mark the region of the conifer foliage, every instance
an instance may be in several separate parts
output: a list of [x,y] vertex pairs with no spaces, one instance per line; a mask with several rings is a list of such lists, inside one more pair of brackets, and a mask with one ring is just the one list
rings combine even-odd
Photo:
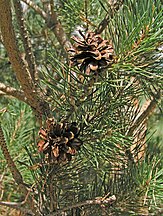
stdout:
[[[151,131],[155,130],[153,122],[161,125],[161,112],[163,81],[162,61],[163,31],[162,6],[161,1],[145,0],[126,0],[122,1],[110,0],[71,0],[67,1],[59,0],[33,0],[0,0],[0,68],[1,72],[0,91],[0,98],[2,102],[0,106],[1,119],[0,136],[0,144],[2,151],[0,155],[0,181],[2,185],[2,192],[0,192],[0,205],[9,208],[14,208],[26,215],[50,216],[57,215],[83,216],[116,215],[149,215],[155,212],[160,215],[162,211],[162,173],[163,173],[161,133],[157,133],[151,136]],[[7,187],[12,184],[12,189]]]

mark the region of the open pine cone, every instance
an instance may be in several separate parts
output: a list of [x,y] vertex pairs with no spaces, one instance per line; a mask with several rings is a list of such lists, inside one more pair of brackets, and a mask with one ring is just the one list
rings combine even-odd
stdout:
[[82,142],[78,137],[80,130],[75,122],[69,123],[59,123],[55,122],[53,118],[47,120],[47,124],[46,129],[42,128],[41,129],[40,128],[39,135],[41,139],[37,144],[39,152],[43,152],[44,154],[48,154],[53,161],[57,163],[60,163],[69,161],[73,158],[71,157],[76,154],[82,144]]
[[70,59],[71,65],[78,66],[80,70],[81,71],[89,75],[92,72],[97,73],[95,72],[99,72],[102,69],[113,63],[114,59],[113,57],[114,55],[114,51],[111,43],[107,40],[103,40],[99,34],[95,34],[94,32],[87,32],[84,36],[83,33],[79,31],[80,35],[81,33],[81,38],[80,38],[73,36],[72,39],[76,42],[73,49],[70,50],[71,55]]

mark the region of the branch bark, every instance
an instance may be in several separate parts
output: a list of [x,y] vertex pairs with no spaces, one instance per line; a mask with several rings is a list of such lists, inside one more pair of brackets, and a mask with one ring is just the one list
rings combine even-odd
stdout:
[[0,83],[0,92],[1,90],[4,94],[15,97],[16,98],[19,100],[20,100],[27,103],[27,100],[26,99],[23,91],[15,89],[15,88],[8,86],[4,85],[6,84]]
[[33,54],[31,42],[29,38],[27,30],[25,24],[25,20],[24,22],[22,7],[21,8],[20,0],[15,0],[13,1],[14,5],[17,19],[17,23],[18,23],[21,36],[22,39],[25,52],[25,57],[28,64],[28,68],[33,81],[35,83],[37,79],[37,69],[34,54]]

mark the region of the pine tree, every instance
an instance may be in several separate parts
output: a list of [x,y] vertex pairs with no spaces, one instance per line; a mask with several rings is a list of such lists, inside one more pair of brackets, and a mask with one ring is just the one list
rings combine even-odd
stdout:
[[[161,135],[156,133],[152,137],[150,132],[154,130],[153,121],[162,124],[161,113],[163,77],[162,64],[162,48],[163,26],[161,1],[145,0],[128,0],[120,1],[112,0],[59,1],[0,0],[0,35],[1,57],[0,66],[1,70],[0,95],[2,99],[1,114],[0,142],[2,153],[0,157],[2,173],[1,177],[2,187],[0,205],[19,210],[24,215],[74,215],[78,216],[87,215],[145,215],[162,214],[162,151]],[[12,184],[12,190],[8,191],[8,184]]]

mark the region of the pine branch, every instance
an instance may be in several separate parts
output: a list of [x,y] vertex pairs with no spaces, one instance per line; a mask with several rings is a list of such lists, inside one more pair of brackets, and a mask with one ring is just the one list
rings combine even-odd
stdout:
[[51,31],[52,29],[57,39],[61,45],[62,46],[63,46],[66,51],[72,47],[70,46],[72,46],[65,33],[60,21],[59,21],[57,13],[54,10],[52,14],[47,21],[47,27],[51,29]]
[[0,23],[0,27],[3,39],[3,42],[8,54],[9,58],[14,70],[18,80],[20,83],[24,92],[25,97],[27,98],[28,104],[35,109],[36,112],[40,114],[45,113],[49,114],[50,111],[48,106],[46,102],[42,99],[42,97],[41,93],[39,94],[32,79],[28,69],[22,60],[20,56],[20,52],[17,46],[16,39],[16,37],[12,23],[12,17],[10,1],[8,0],[0,0],[0,12],[1,16]]
[[[6,0],[1,0],[0,3],[0,12],[1,16],[0,23],[1,31],[3,39],[4,45],[8,53],[10,61],[17,76],[17,78],[21,84],[25,94],[26,94],[27,98],[31,100],[34,104],[34,100],[30,97],[34,95],[34,99],[36,97],[34,94],[34,87],[31,77],[28,70],[27,69],[20,56],[20,53],[17,46],[16,41],[16,37],[12,23],[12,16],[10,8],[11,7],[10,2],[9,0],[5,1]],[[31,96],[30,96],[29,92],[30,90],[31,95]],[[32,90],[33,90],[32,93],[31,90]]]
[[22,213],[31,215],[35,215],[34,214],[29,208],[22,207],[23,204],[22,203],[8,202],[0,201],[0,206],[4,206],[18,210]]
[[88,200],[78,203],[75,204],[68,207],[63,208],[63,209],[59,210],[55,213],[52,213],[47,216],[53,216],[58,215],[66,211],[74,208],[78,208],[82,206],[91,205],[100,205],[107,204],[111,204],[116,201],[116,199],[115,195],[112,196],[107,198],[106,196],[103,198],[98,198],[94,200]]
[[159,209],[154,211],[156,212],[150,214],[150,216],[154,216],[163,214],[163,208]]
[[4,136],[1,126],[0,124],[0,146],[2,150],[2,152],[6,160],[8,166],[10,170],[15,181],[18,185],[19,186],[22,193],[25,197],[25,201],[26,199],[27,201],[30,206],[32,210],[34,210],[34,208],[32,209],[33,205],[33,199],[32,201],[31,197],[27,200],[27,199],[29,195],[29,191],[27,189],[26,185],[23,181],[23,178],[21,174],[17,168],[12,158],[11,157],[9,152],[7,146]]
[[5,96],[7,94],[1,91],[0,92],[0,96]]
[[160,97],[160,93],[155,93],[157,94],[153,95],[153,99],[152,100],[148,100],[140,107],[139,100],[137,99],[133,101],[133,109],[130,109],[129,107],[129,111],[131,114],[131,120],[130,118],[131,123],[129,128],[128,129],[125,133],[125,136],[130,136],[134,138],[132,146],[128,149],[126,151],[126,155],[128,156],[129,160],[133,162],[135,161],[136,162],[144,158],[145,149],[146,145],[146,138],[147,124],[147,120],[148,118],[154,110],[161,96]]
[[49,7],[51,8],[51,12],[49,13],[45,13],[45,11],[43,10],[32,2],[33,1],[27,0],[23,0],[24,4],[25,3],[35,10],[35,12],[41,15],[45,21],[47,25],[48,28],[53,31],[58,41],[62,47],[64,47],[65,52],[66,50],[66,56],[67,54],[67,50],[69,50],[72,46],[64,31],[64,30],[60,21],[59,21],[57,13],[54,10],[53,12],[53,7]]
[[27,102],[23,91],[15,89],[15,88],[8,86],[4,85],[6,84],[0,83],[0,92],[1,90],[3,94],[6,95],[12,96],[18,99],[19,100],[24,101],[22,102]]
[[114,17],[116,13],[123,4],[124,0],[109,0],[108,3],[110,7],[108,13],[109,14],[106,14],[105,18],[102,20],[95,32],[98,34],[101,34],[105,29],[112,18]]
[[52,0],[50,0],[50,4],[51,14],[53,14],[55,9],[54,5],[54,1]]
[[45,10],[48,15],[50,11],[50,0],[41,0],[41,2],[43,6],[44,12]]
[[12,174],[15,181],[18,185],[22,184],[23,193],[25,191],[26,194],[27,190],[25,186],[24,187],[23,179],[18,169],[17,169],[15,164],[10,155],[9,151],[8,151],[5,139],[3,133],[1,126],[0,127],[0,144],[3,154],[4,155],[8,165],[10,169]]
[[17,18],[17,21],[19,26],[20,32],[23,42],[23,44],[25,52],[25,56],[28,64],[28,68],[34,83],[36,82],[37,76],[37,71],[35,59],[32,49],[31,41],[30,41],[27,30],[25,25],[25,21],[23,17],[23,13],[20,1],[18,0],[14,0],[14,5]]
[[136,128],[148,118],[151,114],[155,108],[158,102],[158,101],[161,97],[161,95],[159,91],[158,93],[156,93],[148,106],[136,120],[133,125],[129,130],[127,134],[129,136],[131,136]]
[[21,0],[33,9],[33,10],[43,18],[46,19],[47,17],[47,15],[45,11],[40,8],[40,7],[35,4],[30,0]]

